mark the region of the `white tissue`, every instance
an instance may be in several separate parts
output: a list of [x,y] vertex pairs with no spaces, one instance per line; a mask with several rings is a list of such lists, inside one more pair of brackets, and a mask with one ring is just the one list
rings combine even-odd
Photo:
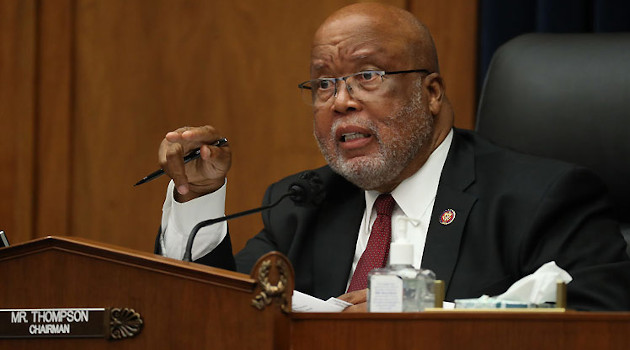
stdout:
[[501,300],[527,302],[535,304],[541,304],[547,302],[556,302],[556,294],[557,282],[562,281],[566,283],[572,282],[572,277],[564,270],[556,265],[554,260],[543,265],[532,274],[524,277],[516,282],[504,293],[495,298]]

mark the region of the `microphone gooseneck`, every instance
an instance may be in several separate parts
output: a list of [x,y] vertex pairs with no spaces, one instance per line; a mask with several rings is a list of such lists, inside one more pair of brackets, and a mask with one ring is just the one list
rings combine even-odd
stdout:
[[297,206],[315,206],[321,203],[324,198],[324,194],[322,190],[323,185],[321,180],[317,174],[311,171],[300,173],[297,180],[289,186],[288,191],[284,194],[272,204],[217,218],[201,221],[194,226],[188,238],[183,261],[192,261],[192,246],[195,238],[198,232],[201,228],[232,219],[266,210],[276,206],[287,197],[291,197],[294,202]]

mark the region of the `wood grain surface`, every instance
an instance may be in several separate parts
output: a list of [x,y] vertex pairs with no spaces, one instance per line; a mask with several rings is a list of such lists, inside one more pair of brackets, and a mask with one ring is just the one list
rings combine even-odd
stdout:
[[[0,229],[5,230],[12,244],[51,234],[83,237],[151,252],[159,222],[167,181],[165,177],[133,189],[132,184],[157,168],[157,148],[166,132],[185,125],[215,124],[229,140],[233,151],[233,166],[228,179],[227,214],[259,206],[266,186],[286,175],[325,164],[312,137],[310,108],[301,101],[296,84],[309,78],[310,40],[315,30],[330,13],[352,1],[332,0],[312,2],[297,1],[107,0],[0,0],[0,71],[1,75],[0,96],[0,163],[3,168],[0,184]],[[428,25],[436,40],[449,95],[457,114],[456,125],[469,128],[473,126],[474,104],[476,13],[476,1],[452,0],[438,1],[383,1],[409,9]],[[235,251],[261,228],[259,215],[237,219],[230,224]]]

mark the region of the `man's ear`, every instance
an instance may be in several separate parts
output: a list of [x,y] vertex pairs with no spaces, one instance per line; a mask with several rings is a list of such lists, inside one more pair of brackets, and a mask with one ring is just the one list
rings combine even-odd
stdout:
[[425,77],[424,81],[425,91],[427,91],[427,98],[429,110],[432,115],[436,116],[440,113],[445,94],[445,88],[443,80],[440,74],[436,72],[437,73],[432,73]]

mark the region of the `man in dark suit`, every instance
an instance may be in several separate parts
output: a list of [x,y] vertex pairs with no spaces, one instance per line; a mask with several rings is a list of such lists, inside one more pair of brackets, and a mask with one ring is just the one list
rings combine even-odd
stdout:
[[[196,262],[248,272],[260,255],[274,249],[286,253],[295,268],[296,289],[322,298],[344,294],[341,298],[352,302],[351,312],[365,310],[365,289],[352,287],[356,277],[359,286],[365,286],[365,276],[356,276],[375,235],[371,230],[381,213],[376,213],[381,194],[390,194],[395,202],[390,217],[408,216],[421,223],[409,233],[415,246],[416,265],[433,270],[446,284],[446,300],[483,296],[503,293],[511,284],[552,260],[575,278],[568,286],[568,306],[583,309],[630,309],[630,264],[622,237],[607,202],[602,183],[588,171],[568,164],[521,155],[492,145],[471,132],[453,129],[453,114],[445,94],[432,38],[423,24],[406,11],[374,3],[350,5],[332,14],[316,32],[312,48],[311,79],[299,85],[307,92],[313,105],[315,138],[329,165],[316,170],[323,182],[325,201],[316,208],[301,208],[286,202],[263,214],[264,229],[233,259],[226,225],[208,228],[193,251]],[[195,207],[209,208],[224,200],[225,178],[231,160],[229,147],[207,146],[223,135],[211,126],[183,128],[167,134],[160,148],[161,165],[173,180],[169,187],[162,223],[164,230],[156,242],[156,252],[179,258],[190,225],[205,219],[194,216]],[[269,187],[263,203],[273,203],[296,178],[295,174]],[[182,157],[188,150],[201,146],[201,158],[192,166],[184,167]],[[185,204],[196,198],[195,204]]]

